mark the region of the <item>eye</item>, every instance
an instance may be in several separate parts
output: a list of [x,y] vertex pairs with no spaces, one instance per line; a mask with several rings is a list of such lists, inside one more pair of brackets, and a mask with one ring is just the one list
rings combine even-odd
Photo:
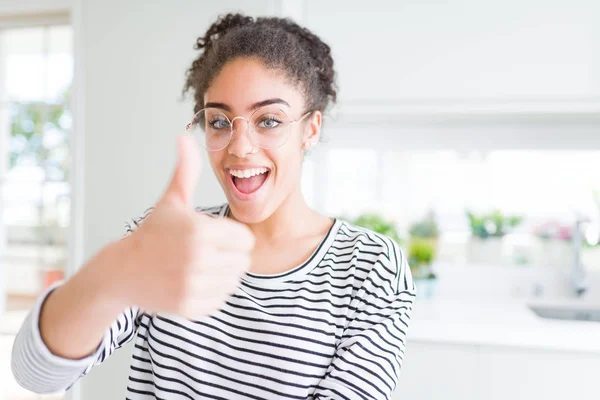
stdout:
[[210,128],[217,130],[225,129],[229,127],[229,123],[226,119],[216,118],[212,120],[209,123]]
[[259,127],[271,129],[277,127],[282,121],[277,119],[273,117],[268,117],[264,119],[259,123]]

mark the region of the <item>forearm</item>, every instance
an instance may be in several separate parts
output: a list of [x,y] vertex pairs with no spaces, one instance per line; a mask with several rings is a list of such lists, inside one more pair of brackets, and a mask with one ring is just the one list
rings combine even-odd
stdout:
[[128,305],[125,297],[120,289],[120,275],[116,272],[126,267],[123,265],[128,259],[126,239],[108,245],[99,252],[87,263],[68,281],[49,295],[41,308],[39,322],[40,336],[50,352],[59,357],[70,359],[78,359],[92,354],[99,344],[103,336],[111,324]]
[[67,389],[79,378],[87,373],[94,365],[102,362],[117,348],[132,338],[135,332],[135,319],[137,315],[137,308],[128,307],[129,301],[123,289],[128,286],[126,275],[129,259],[128,245],[123,240],[105,247],[65,284],[39,300],[30,312],[14,342],[11,365],[14,377],[22,386],[37,393],[53,393]]

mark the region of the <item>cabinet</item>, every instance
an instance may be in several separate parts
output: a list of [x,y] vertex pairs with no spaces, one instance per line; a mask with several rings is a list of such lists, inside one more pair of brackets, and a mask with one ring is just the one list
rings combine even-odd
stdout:
[[477,375],[477,347],[468,345],[452,346],[443,344],[412,342],[409,338],[404,364],[400,375],[400,379],[393,399],[398,400],[402,399],[421,400],[446,399],[477,400],[473,377]]
[[598,374],[600,370],[600,355],[581,353],[519,349],[510,349],[482,347],[479,351],[478,391],[481,399],[495,400],[514,399],[574,399],[583,400],[600,398],[600,388],[597,384]]
[[583,400],[600,398],[600,388],[596,382],[600,366],[600,354],[504,347],[467,345],[409,341],[404,365],[394,399],[428,400],[432,399],[459,400],[483,399],[487,400],[574,399]]
[[337,2],[306,0],[303,23],[327,40],[332,47],[339,76],[341,102],[380,103],[398,102],[403,103],[489,102],[599,99],[600,93],[600,51],[596,17],[600,12],[600,3],[594,0],[550,1],[543,0],[483,2],[476,0],[423,1],[370,1],[366,7],[364,2],[348,1],[342,6]]

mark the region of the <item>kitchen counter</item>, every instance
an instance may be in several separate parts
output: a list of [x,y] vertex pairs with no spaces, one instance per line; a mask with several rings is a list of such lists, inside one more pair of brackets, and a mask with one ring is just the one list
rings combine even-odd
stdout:
[[[503,346],[520,348],[571,351],[600,353],[600,322],[554,320],[540,318],[527,306],[527,302],[515,301],[498,302],[447,298],[448,299],[437,298],[429,300],[417,300],[414,309],[408,334],[409,342],[431,342],[447,344]],[[15,335],[29,311],[12,311],[0,315],[0,335]]]
[[501,303],[476,299],[469,301],[462,299],[448,299],[437,298],[430,300],[417,300],[414,309],[409,330],[409,342],[431,342],[451,344],[499,346],[535,349],[600,353],[600,322],[555,320],[540,318],[527,306],[527,302],[510,301]]

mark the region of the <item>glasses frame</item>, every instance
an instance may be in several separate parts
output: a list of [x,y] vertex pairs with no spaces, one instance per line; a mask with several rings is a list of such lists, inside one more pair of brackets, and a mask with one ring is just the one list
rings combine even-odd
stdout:
[[[302,121],[314,111],[311,110],[307,111],[299,118],[288,122],[290,125],[289,133],[283,142],[277,146],[269,147],[262,146],[257,143],[253,139],[251,131],[252,130],[250,121],[255,114],[262,109],[269,106],[264,106],[254,110],[248,119],[242,116],[236,116],[231,120],[223,111],[213,107],[204,108],[195,113],[190,123],[187,124],[185,129],[189,132],[194,124],[196,123],[198,115],[208,109],[213,109],[218,110],[226,117],[230,124],[230,136],[228,142],[223,147],[216,149],[209,149],[206,145],[201,143],[201,146],[207,150],[213,152],[220,151],[228,147],[232,140],[235,132],[234,125],[235,120],[240,119],[245,121],[247,126],[246,134],[253,146],[261,148],[261,149],[270,150],[276,149],[283,146],[289,139],[292,130],[292,126]],[[282,109],[278,109],[281,111],[287,116],[288,114]]]

